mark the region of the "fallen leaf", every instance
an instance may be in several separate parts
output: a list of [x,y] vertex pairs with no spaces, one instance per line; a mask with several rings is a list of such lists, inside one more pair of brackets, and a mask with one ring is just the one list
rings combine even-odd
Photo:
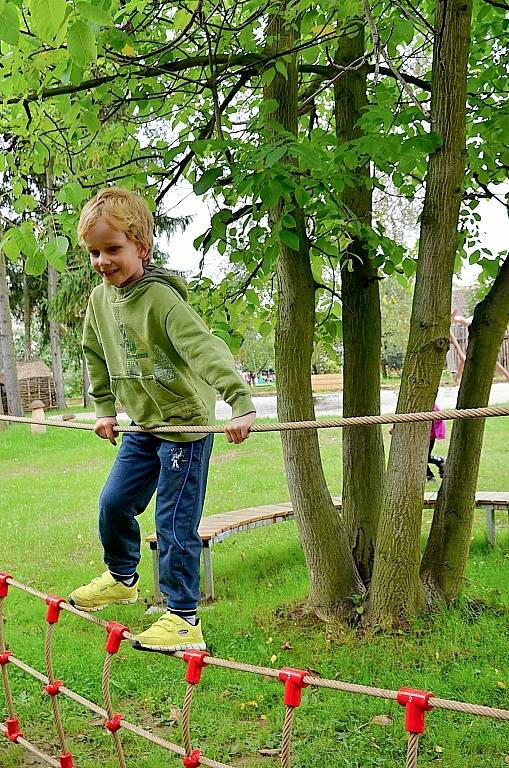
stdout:
[[280,646],[282,650],[289,650],[293,649],[293,647],[289,641],[284,641]]
[[243,710],[247,707],[258,708],[258,702],[254,700],[253,700],[241,703],[240,708],[242,710]]
[[443,753],[444,749],[441,746],[435,745],[434,750],[438,753]]
[[504,758],[504,762],[505,764],[509,764],[509,755],[505,755]]
[[280,749],[275,749],[263,748],[257,751],[260,756],[269,757],[275,757],[279,756],[280,752]]
[[276,654],[273,654],[270,658],[270,663],[273,664],[274,664],[277,659],[278,658]]
[[497,686],[499,689],[506,690],[507,688],[507,686],[505,682],[503,681],[497,681]]
[[373,717],[371,723],[376,725],[385,726],[391,725],[393,722],[393,718],[389,715],[385,714],[381,714]]

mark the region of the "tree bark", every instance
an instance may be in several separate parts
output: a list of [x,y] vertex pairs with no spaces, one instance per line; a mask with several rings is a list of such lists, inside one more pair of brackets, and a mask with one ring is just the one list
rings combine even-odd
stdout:
[[[316,429],[282,433],[281,438],[290,493],[310,579],[309,606],[321,619],[328,620],[343,616],[351,607],[351,595],[364,589],[357,574],[341,519],[334,507],[324,478]],[[308,241],[303,210],[293,201],[292,214],[296,222],[295,231],[299,238],[299,250],[295,251],[281,243],[277,266],[278,292],[278,308],[275,363],[278,386],[278,418],[283,421],[315,419],[310,376],[315,319],[315,285],[311,269]],[[267,98],[276,99],[279,106],[273,117],[288,131],[297,136],[298,95],[295,55],[285,59],[288,80],[277,74],[266,92]],[[295,25],[284,26],[281,16],[273,16],[267,31],[270,46],[285,49],[291,47],[296,39]],[[282,205],[271,210],[271,222],[277,226],[282,214]]]
[[32,347],[31,340],[31,305],[28,281],[28,276],[24,271],[23,276],[23,310],[24,332],[24,360],[27,361],[31,359],[31,351]]
[[[445,478],[440,489],[431,529],[421,567],[421,577],[433,592],[448,603],[456,601],[462,588],[469,550],[474,511],[475,494],[485,425],[485,419],[470,419],[454,422],[446,465]],[[493,376],[499,351],[509,320],[509,259],[506,258],[487,296],[477,305],[469,332],[469,338],[465,365],[458,395],[457,408],[482,407],[488,405]]]
[[[353,416],[380,413],[381,314],[377,271],[372,267],[369,247],[360,234],[355,236],[348,248],[350,263],[342,262],[341,282],[344,358],[343,385],[343,416]],[[343,429],[343,517],[356,564],[365,584],[371,580],[379,513],[382,501],[385,464],[381,426],[359,428],[352,427]],[[367,70],[363,67],[345,70],[334,86],[336,134],[339,143],[344,143],[363,135],[357,124],[367,103],[366,86]],[[369,180],[369,163],[356,170],[357,181],[346,187],[342,197],[346,215],[367,226],[371,225],[372,195]],[[334,61],[345,68],[360,60],[365,52],[364,30],[362,26],[355,37],[341,37]]]
[[[50,318],[49,323],[50,346],[51,350],[53,379],[55,386],[56,406],[62,409],[66,407],[65,400],[65,394],[63,373],[61,357],[60,334],[59,324]],[[48,264],[47,274],[48,278],[48,297],[49,303],[54,298],[58,290],[58,273],[54,267]],[[49,212],[53,209],[54,196],[52,172],[51,165],[46,170],[46,204]]]
[[23,409],[18,384],[15,355],[13,342],[11,316],[6,272],[5,257],[0,249],[0,347],[2,351],[3,369],[7,401],[7,411],[8,415],[17,416],[23,416]]
[[[432,74],[431,128],[442,137],[442,145],[430,156],[422,217],[417,271],[409,338],[397,408],[398,412],[432,410],[448,346],[452,280],[457,244],[457,229],[465,166],[466,80],[472,7],[471,0],[438,0],[436,14]],[[392,438],[383,507],[380,520],[368,609],[369,620],[376,626],[392,627],[404,624],[415,614],[423,611],[427,603],[423,585],[419,578],[420,534],[429,424],[396,425]]]

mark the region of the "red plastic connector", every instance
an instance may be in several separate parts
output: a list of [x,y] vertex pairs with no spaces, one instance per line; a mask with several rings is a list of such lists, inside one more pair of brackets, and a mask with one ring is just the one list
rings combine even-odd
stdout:
[[6,736],[11,742],[17,743],[19,739],[23,736],[19,726],[19,722],[18,718],[12,717],[14,718],[8,718],[5,723],[7,730]]
[[59,621],[60,612],[62,608],[62,604],[66,602],[63,598],[58,597],[50,595],[46,597],[45,601],[48,606],[48,609],[46,615],[46,619],[47,623],[51,624],[55,624]]
[[106,644],[106,651],[112,654],[117,653],[119,649],[125,633],[129,632],[129,628],[116,622],[112,621],[107,623],[106,630],[108,634],[108,638]]
[[0,572],[0,598],[6,597],[8,593],[8,586],[7,579],[12,578],[10,575],[5,572]]
[[63,684],[63,681],[59,680],[55,680],[53,683],[47,684],[43,686],[43,690],[50,696],[54,696],[58,695]]
[[409,688],[403,688],[398,691],[397,698],[398,703],[406,708],[405,719],[405,728],[408,733],[423,733],[425,730],[425,713],[433,709],[428,700],[433,697],[433,693],[427,691]]
[[13,653],[10,651],[5,651],[4,653],[0,654],[0,666],[4,666],[5,665],[10,661],[10,657]]
[[279,680],[284,683],[285,687],[284,692],[284,702],[286,706],[296,707],[301,705],[302,689],[308,685],[304,680],[304,677],[308,675],[308,671],[290,668],[284,668],[279,671]]
[[203,753],[198,749],[193,749],[190,755],[186,756],[183,756],[182,760],[183,762],[184,768],[197,768],[201,764],[200,760]]
[[187,683],[194,684],[198,684],[200,681],[203,668],[205,664],[205,658],[209,655],[206,651],[188,650],[183,653],[183,658],[187,665],[187,669],[185,678]]
[[122,715],[119,713],[115,713],[112,718],[105,721],[105,726],[109,731],[113,733],[119,730],[121,726]]
[[73,758],[71,753],[64,753],[59,756],[60,768],[73,768]]

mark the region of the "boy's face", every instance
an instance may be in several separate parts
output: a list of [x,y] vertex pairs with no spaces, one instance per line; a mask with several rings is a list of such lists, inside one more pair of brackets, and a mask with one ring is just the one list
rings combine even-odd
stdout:
[[113,227],[106,219],[100,218],[83,238],[90,256],[91,265],[95,271],[99,273],[106,282],[117,287],[122,287],[142,277],[144,273],[143,259],[147,257],[147,248],[129,238],[126,233]]

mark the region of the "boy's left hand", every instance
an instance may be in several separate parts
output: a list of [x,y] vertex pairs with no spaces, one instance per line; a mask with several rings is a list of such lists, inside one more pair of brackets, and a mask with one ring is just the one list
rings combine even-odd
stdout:
[[240,444],[241,443],[250,436],[250,429],[256,418],[256,412],[250,412],[250,413],[234,418],[226,425],[224,429],[227,441],[230,443]]

